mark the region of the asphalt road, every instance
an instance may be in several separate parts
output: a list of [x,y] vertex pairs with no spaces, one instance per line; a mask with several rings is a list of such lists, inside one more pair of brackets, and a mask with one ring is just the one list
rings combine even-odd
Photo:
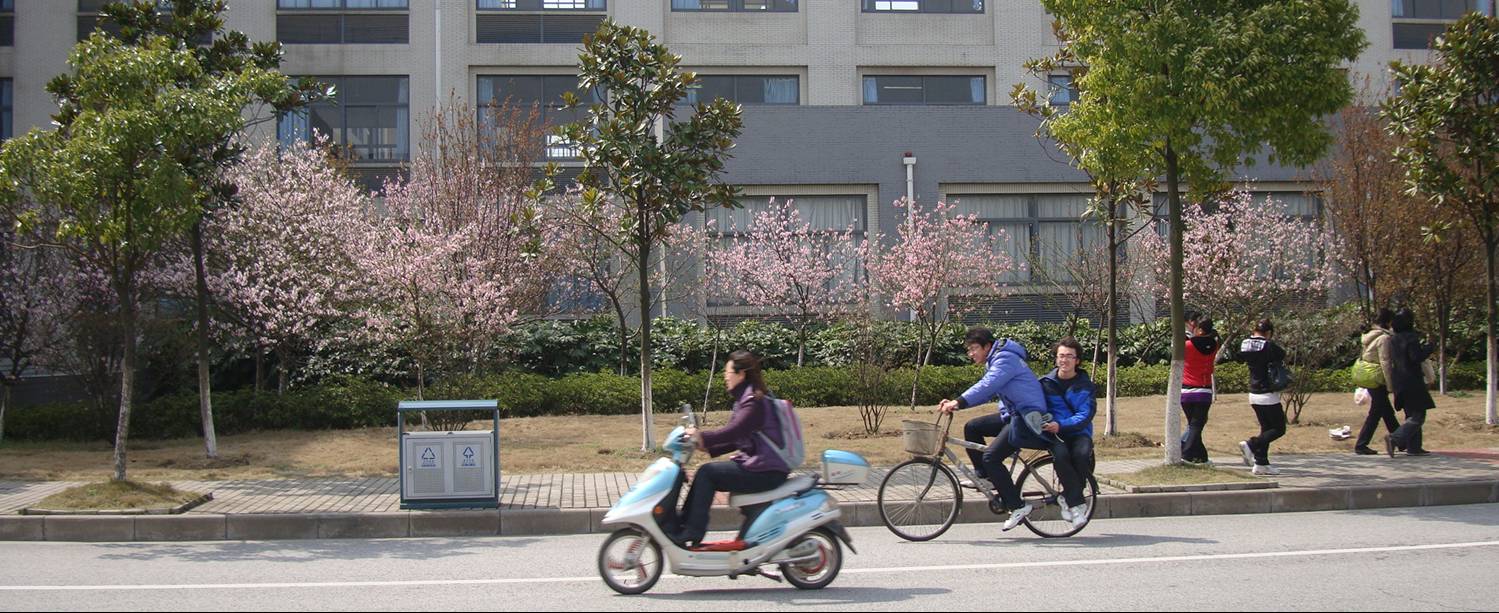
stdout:
[[881,527],[851,530],[860,554],[847,557],[842,575],[827,589],[808,593],[762,578],[685,578],[668,575],[646,596],[618,597],[596,577],[595,556],[604,535],[494,538],[164,543],[0,543],[0,610],[408,610],[413,611],[674,609],[720,611],[774,609],[1040,611],[1085,610],[1492,610],[1499,598],[1499,504],[1364,511],[1094,521],[1082,535],[1064,540],[1042,540],[1021,529],[1001,535],[996,524],[961,524],[933,543],[902,543]]

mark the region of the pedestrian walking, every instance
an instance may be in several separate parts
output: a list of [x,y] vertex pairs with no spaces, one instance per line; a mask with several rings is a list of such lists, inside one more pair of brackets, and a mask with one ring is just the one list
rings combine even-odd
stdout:
[[1237,360],[1247,363],[1249,371],[1249,401],[1261,428],[1261,432],[1257,435],[1239,443],[1245,464],[1252,467],[1253,475],[1277,475],[1281,472],[1269,462],[1269,447],[1271,443],[1284,435],[1287,424],[1280,393],[1289,385],[1289,375],[1284,366],[1286,351],[1273,341],[1274,325],[1268,318],[1256,324],[1251,336],[1243,341]]
[[1394,396],[1394,407],[1405,413],[1406,421],[1393,433],[1386,436],[1386,452],[1392,458],[1396,450],[1404,450],[1408,455],[1419,456],[1430,455],[1423,445],[1423,427],[1427,412],[1436,407],[1428,389],[1430,379],[1428,359],[1433,350],[1423,342],[1422,337],[1415,329],[1415,316],[1408,308],[1402,308],[1394,314],[1392,323],[1394,335],[1390,342],[1390,351],[1392,358],[1392,371],[1389,384]]
[[1390,308],[1381,308],[1376,316],[1371,329],[1362,336],[1362,351],[1353,368],[1353,383],[1367,392],[1370,405],[1366,419],[1356,440],[1355,453],[1362,455],[1375,455],[1379,453],[1369,446],[1381,422],[1385,425],[1387,432],[1393,433],[1400,424],[1390,400],[1388,382],[1392,379],[1393,363],[1390,351],[1394,313]]
[[1189,323],[1189,337],[1186,349],[1186,362],[1183,380],[1182,405],[1187,421],[1187,428],[1181,439],[1182,457],[1185,462],[1203,464],[1208,463],[1208,452],[1202,440],[1203,432],[1208,421],[1208,414],[1215,396],[1215,362],[1220,346],[1220,341],[1212,320],[1200,315]]

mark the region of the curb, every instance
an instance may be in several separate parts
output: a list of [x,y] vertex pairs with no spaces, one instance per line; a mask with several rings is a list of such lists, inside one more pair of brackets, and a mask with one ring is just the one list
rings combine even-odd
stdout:
[[[183,541],[508,536],[600,534],[613,530],[601,523],[607,509],[552,509],[534,509],[331,514],[200,514],[121,516],[87,515],[0,515],[0,541]],[[1095,517],[1112,519],[1202,515],[1277,513],[1438,506],[1499,502],[1499,480],[1488,480],[1322,488],[1285,488],[1249,490],[1100,495]],[[882,526],[875,501],[842,503],[844,526]],[[983,499],[965,499],[959,523],[978,523],[996,521]],[[725,507],[714,507],[710,529],[729,530],[739,527],[739,514]]]

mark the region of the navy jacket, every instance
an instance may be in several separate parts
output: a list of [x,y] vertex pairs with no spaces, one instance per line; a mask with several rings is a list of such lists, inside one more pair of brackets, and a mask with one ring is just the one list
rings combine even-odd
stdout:
[[1058,371],[1054,369],[1040,380],[1046,399],[1049,411],[1060,428],[1059,433],[1065,437],[1084,435],[1091,438],[1093,434],[1092,421],[1096,413],[1095,386],[1086,372],[1079,369],[1064,395]]

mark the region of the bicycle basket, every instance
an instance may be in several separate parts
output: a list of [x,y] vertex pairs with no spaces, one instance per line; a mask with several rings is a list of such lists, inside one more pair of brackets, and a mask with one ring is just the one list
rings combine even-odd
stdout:
[[926,456],[935,456],[940,454],[943,447],[945,432],[935,423],[924,421],[902,420],[903,436],[905,451],[913,455]]

